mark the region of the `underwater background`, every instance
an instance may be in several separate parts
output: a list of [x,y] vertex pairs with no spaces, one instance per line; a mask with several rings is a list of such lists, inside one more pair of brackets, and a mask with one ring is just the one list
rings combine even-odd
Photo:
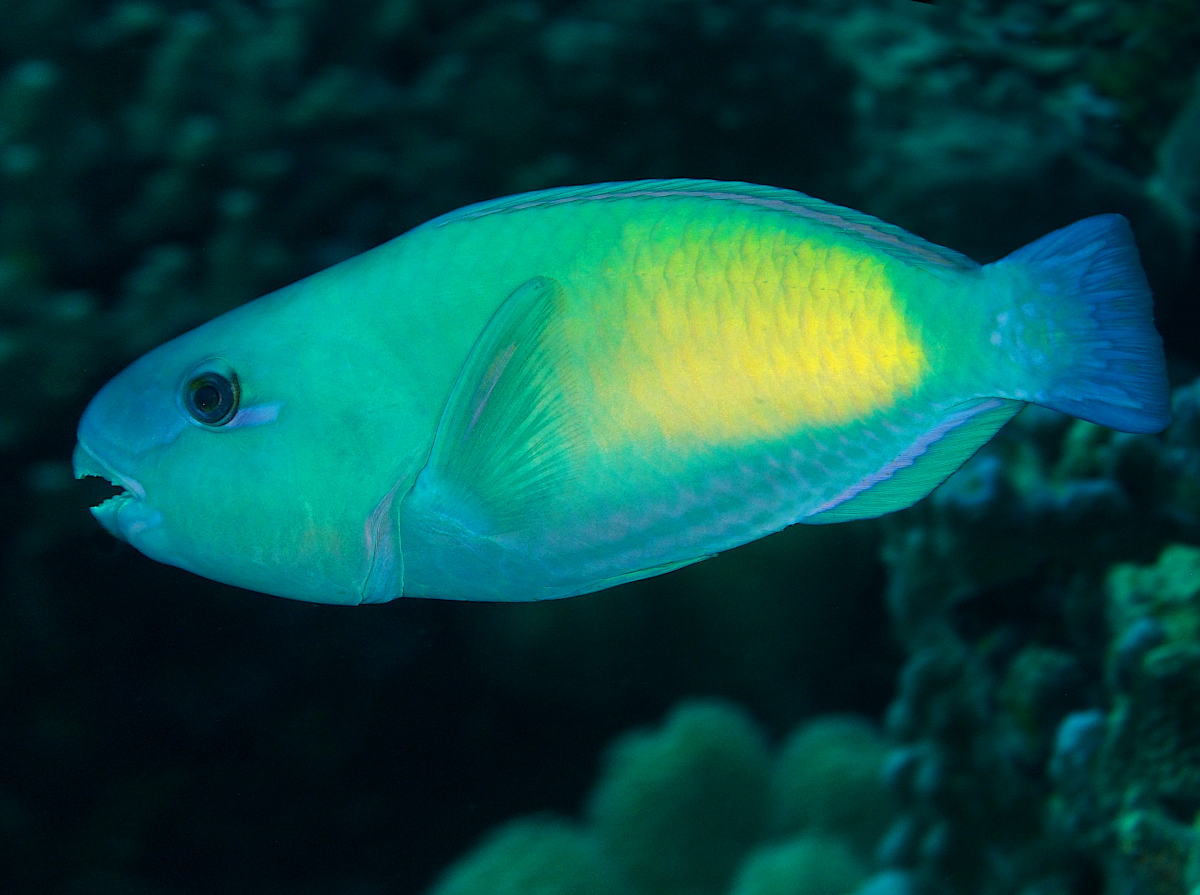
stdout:
[[[1200,892],[1200,30],[1197,0],[509,0],[0,0],[0,447],[4,458],[0,596],[0,892],[527,895],[1170,895]],[[1029,407],[929,500],[880,520],[788,531],[667,576],[557,603],[502,605],[404,601],[355,609],[296,603],[233,589],[151,562],[103,533],[86,511],[102,494],[70,477],[74,424],[92,392],[130,360],[188,327],[471,201],[553,185],[654,177],[726,178],[786,186],[871,213],[985,262],[1086,215],[1116,210],[1132,219],[1152,285],[1174,386],[1174,422],[1162,436],[1128,436]]]

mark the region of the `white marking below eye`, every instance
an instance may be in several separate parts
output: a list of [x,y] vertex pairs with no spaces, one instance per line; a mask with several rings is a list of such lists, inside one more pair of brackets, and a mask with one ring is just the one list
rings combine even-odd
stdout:
[[264,425],[275,421],[282,404],[263,404],[250,406],[239,410],[231,421],[224,428],[233,428]]

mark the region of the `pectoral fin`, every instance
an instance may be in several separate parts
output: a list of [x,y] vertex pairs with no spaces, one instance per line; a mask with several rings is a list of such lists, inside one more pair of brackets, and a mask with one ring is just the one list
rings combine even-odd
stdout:
[[563,287],[554,279],[539,277],[524,282],[501,305],[472,349],[443,412],[429,461],[417,484],[438,491],[443,508],[469,530],[489,537],[520,529],[535,520],[544,520],[561,494],[569,489],[577,471],[570,459],[582,433],[574,396],[574,364],[560,328],[564,297]]

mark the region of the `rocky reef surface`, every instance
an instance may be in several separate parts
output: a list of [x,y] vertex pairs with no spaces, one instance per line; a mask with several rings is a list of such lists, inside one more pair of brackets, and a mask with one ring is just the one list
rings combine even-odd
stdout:
[[[510,892],[672,891],[770,893],[1124,895],[1190,892],[1198,886],[1197,546],[1200,344],[1196,228],[1200,206],[1200,26],[1193,0],[741,0],[115,0],[0,3],[0,483],[8,510],[0,524],[0,877],[21,892],[465,892],[506,869],[526,867]],[[547,606],[460,606],[406,602],[349,612],[252,596],[155,565],[110,541],[85,512],[98,496],[69,478],[73,425],[90,394],[125,362],[187,327],[473,200],[560,184],[658,176],[718,177],[787,186],[865,210],[986,262],[1083,215],[1117,210],[1132,219],[1152,282],[1175,385],[1175,422],[1163,436],[1123,436],[1030,408],[929,501],[879,522],[794,530],[657,580]],[[580,867],[580,889],[535,888],[546,865]],[[664,813],[628,821],[640,787],[657,787]],[[877,795],[867,806],[825,785],[844,778]],[[688,821],[658,861],[649,841],[672,832],[671,810]],[[706,773],[734,781],[704,804]]]

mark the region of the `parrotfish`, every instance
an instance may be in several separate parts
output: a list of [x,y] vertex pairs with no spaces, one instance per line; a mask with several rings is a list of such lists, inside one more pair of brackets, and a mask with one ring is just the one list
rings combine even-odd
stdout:
[[1128,222],[1114,213],[1084,219],[985,266],[868,215],[787,190],[740,183],[667,179],[552,189],[484,202],[443,215],[358,256],[228,312],[146,354],[102,387],[80,419],[75,476],[100,476],[122,490],[91,510],[104,527],[151,558],[242,588],[313,602],[358,604],[406,596],[513,601],[568,597],[676,569],[789,526],[873,517],[909,506],[937,487],[1028,402],[1127,432],[1156,432],[1170,419],[1163,347],[1152,320],[1152,299]]

